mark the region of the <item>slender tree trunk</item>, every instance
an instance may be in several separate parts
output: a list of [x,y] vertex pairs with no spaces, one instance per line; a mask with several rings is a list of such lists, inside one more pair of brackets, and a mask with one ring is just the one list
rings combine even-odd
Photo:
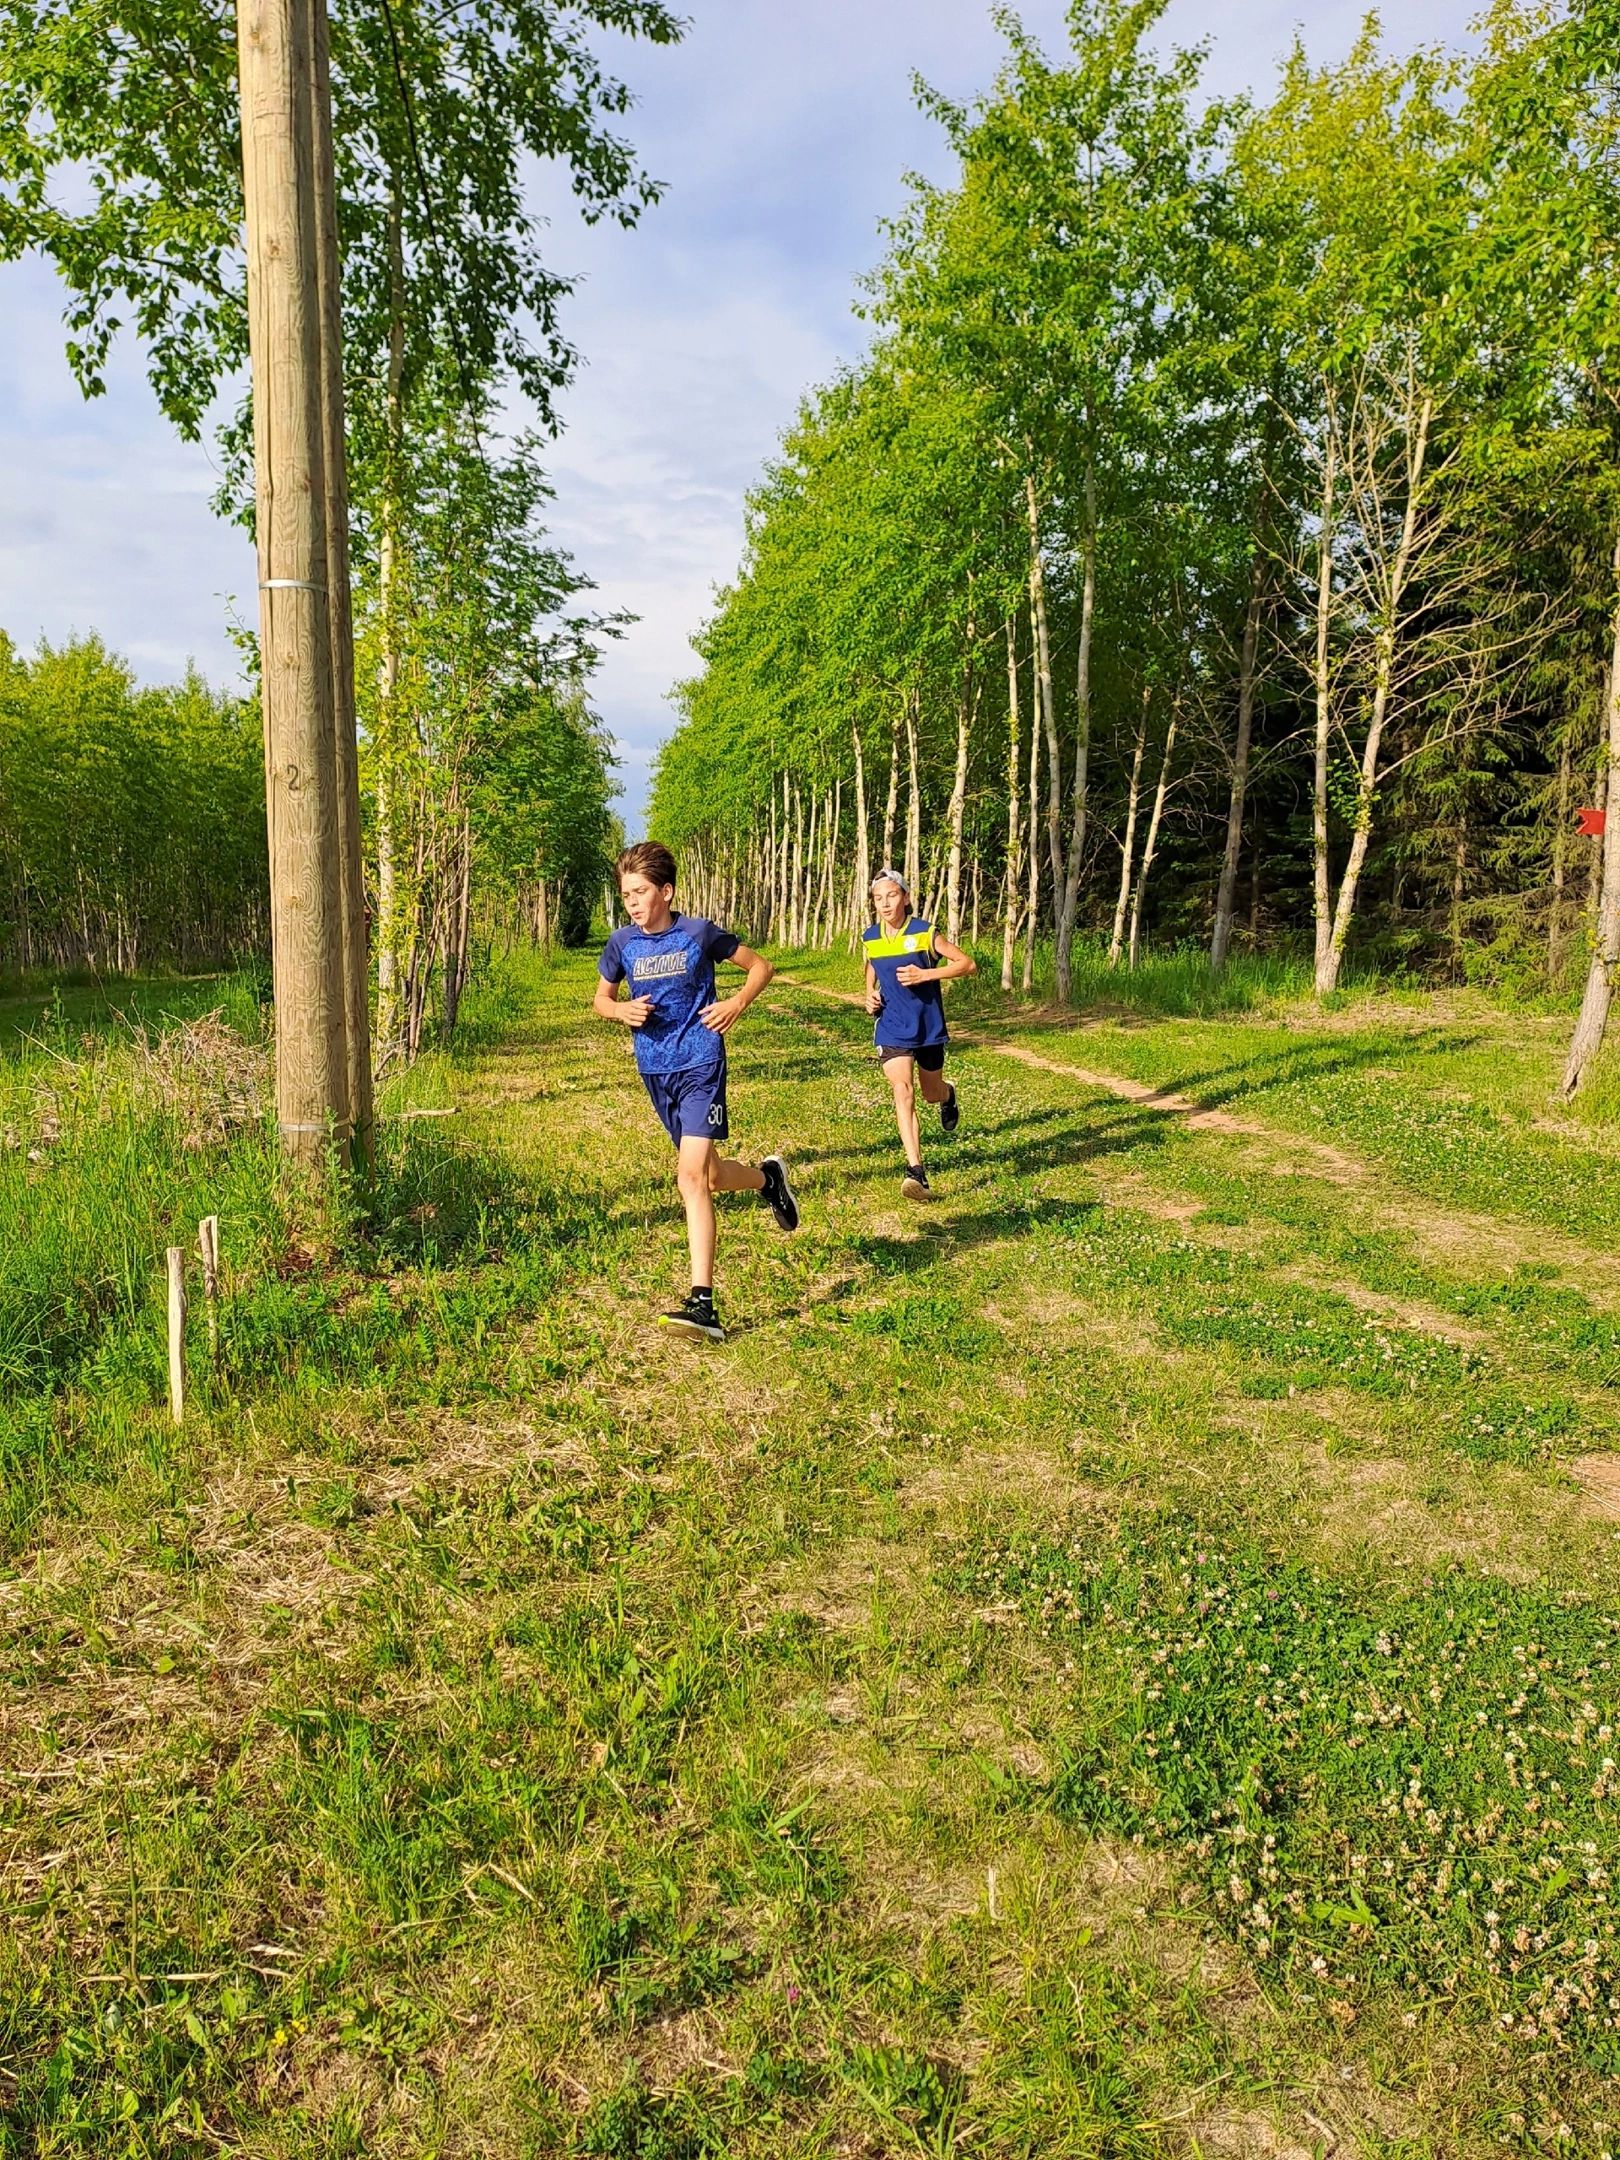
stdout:
[[1162,761],[1131,910],[1129,942],[1129,966],[1134,970],[1138,964],[1141,923],[1149,873],[1154,859],[1172,762],[1179,716],[1173,707],[1169,722]]
[[1548,921],[1547,972],[1549,987],[1555,981],[1559,967],[1566,878],[1567,841],[1573,759],[1567,734],[1560,750],[1555,828],[1553,839],[1552,874],[1552,895]]
[[1251,842],[1251,878],[1248,923],[1248,942],[1250,951],[1257,949],[1259,933],[1262,853],[1260,820],[1257,815],[1252,821]]
[[804,941],[804,881],[805,825],[803,800],[796,783],[793,789],[793,845],[790,907],[791,915],[791,942],[795,949],[802,948]]
[[1055,989],[1059,1002],[1068,1003],[1071,990],[1071,953],[1078,912],[1079,882],[1088,815],[1089,755],[1091,727],[1091,669],[1097,570],[1097,531],[1095,470],[1088,452],[1084,484],[1085,527],[1083,539],[1081,615],[1077,664],[1077,717],[1068,847],[1063,883],[1061,912],[1055,939]]
[[1034,956],[1038,927],[1041,851],[1039,842],[1040,796],[1040,754],[1041,734],[1038,684],[1032,679],[1031,726],[1028,777],[1028,880],[1026,910],[1026,939],[1021,981],[1023,990],[1028,993],[1033,987]]
[[813,860],[815,809],[814,799],[807,789],[798,798],[799,815],[796,824],[797,873],[796,882],[796,945],[801,949],[807,944],[810,892],[813,879]]
[[782,938],[782,847],[778,830],[778,818],[775,814],[775,784],[771,784],[771,937],[775,940]]
[[917,708],[919,700],[918,692],[907,699],[905,711],[909,788],[904,872],[915,904],[921,879],[921,806],[918,751]]
[[981,850],[976,843],[973,850],[971,878],[971,925],[969,937],[970,948],[976,950],[979,943],[980,930],[981,876]]
[[1369,843],[1379,770],[1379,760],[1393,682],[1400,613],[1415,534],[1417,511],[1433,410],[1432,398],[1424,397],[1420,411],[1415,442],[1409,459],[1407,493],[1401,536],[1392,568],[1385,619],[1380,627],[1376,649],[1373,701],[1360,771],[1355,819],[1349,857],[1341,879],[1327,955],[1317,968],[1316,992],[1323,996],[1336,988]]
[[451,934],[446,948],[444,983],[444,1032],[447,1039],[453,1035],[469,971],[471,916],[471,815],[463,817],[459,838],[451,902]]
[[397,558],[403,430],[403,390],[405,357],[404,278],[398,193],[391,193],[388,216],[389,294],[389,341],[385,391],[385,439],[383,485],[379,519],[378,597],[381,638],[378,687],[378,735],[374,747],[378,904],[376,930],[377,974],[377,1037],[379,1056],[385,1060],[397,1046],[399,1023],[399,973],[402,930],[397,875],[398,762],[400,755],[399,679],[400,675]]
[[1013,986],[1013,974],[1020,909],[1021,831],[1020,774],[1021,708],[1015,622],[1010,616],[1006,625],[1008,684],[1007,826],[1001,980],[1002,991],[1010,992]]
[[[978,696],[972,655],[970,650],[962,696],[959,703],[955,769],[947,813],[948,859],[946,882],[946,935],[953,943],[959,940],[963,826],[968,772],[970,721]],[[971,645],[973,631],[971,623],[968,632]]]
[[1144,759],[1150,692],[1144,689],[1142,716],[1138,723],[1128,795],[1127,814],[1122,844],[1120,879],[1107,962],[1111,969],[1117,967],[1123,948],[1133,869],[1135,833],[1139,806],[1141,769]]
[[[1606,702],[1605,759],[1603,773],[1606,816],[1602,843],[1601,874],[1593,948],[1584,995],[1562,1078],[1561,1091],[1567,1097],[1577,1090],[1604,1041],[1616,973],[1620,965],[1620,600],[1616,599]],[[1620,595],[1620,541],[1617,537],[1614,558],[1614,586]]]
[[1218,973],[1226,963],[1232,932],[1252,734],[1252,723],[1260,629],[1265,595],[1265,560],[1257,529],[1240,653],[1237,714],[1225,845],[1217,889],[1211,945],[1211,969]]
[[809,801],[808,824],[805,848],[804,873],[804,895],[801,909],[799,945],[806,948],[814,942],[816,892],[819,868],[818,851],[821,823],[821,803],[812,793]]
[[1327,964],[1331,933],[1331,896],[1328,842],[1328,782],[1331,716],[1331,640],[1336,469],[1333,401],[1331,391],[1327,400],[1329,422],[1325,437],[1323,485],[1320,509],[1314,669],[1315,717],[1313,780],[1313,901],[1316,973],[1319,980]]
[[921,912],[930,922],[937,921],[937,911],[948,858],[948,836],[942,832],[937,838],[932,856],[928,862],[924,888],[924,900]]
[[784,942],[791,948],[797,944],[797,880],[795,838],[798,816],[797,788],[788,777],[784,779],[783,848],[783,904]]
[[858,728],[852,728],[856,793],[856,842],[854,864],[854,879],[850,925],[852,949],[856,947],[867,921],[871,878],[868,831],[868,815],[862,740]]
[[899,735],[901,720],[900,712],[897,707],[891,717],[891,748],[888,786],[884,820],[881,868],[894,867],[894,833],[898,803],[899,777]]
[[1040,711],[1044,724],[1048,757],[1047,843],[1056,909],[1063,873],[1061,834],[1061,766],[1051,665],[1043,565],[1039,541],[1039,509],[1033,478],[1026,474],[1026,499],[1030,546],[1029,579],[1033,650]]
[[1604,840],[1607,830],[1606,815],[1608,807],[1608,749],[1605,741],[1601,744],[1597,766],[1593,778],[1593,807],[1605,815],[1604,835],[1596,837],[1588,855],[1584,918],[1594,939],[1597,934],[1605,853]]
[[829,804],[829,813],[824,830],[824,871],[822,885],[821,916],[819,944],[830,948],[836,934],[836,908],[835,904],[836,852],[842,817],[841,776],[835,776],[835,783]]
[[432,966],[431,919],[426,916],[427,825],[425,816],[419,816],[415,824],[412,883],[413,907],[410,937],[403,956],[402,989],[404,1004],[403,1022],[406,1057],[414,1058],[419,1047],[428,980]]

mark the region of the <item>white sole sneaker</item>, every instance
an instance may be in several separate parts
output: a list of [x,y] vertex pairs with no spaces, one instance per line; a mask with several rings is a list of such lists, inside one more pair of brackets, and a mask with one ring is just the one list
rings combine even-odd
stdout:
[[682,1313],[669,1313],[659,1316],[658,1325],[670,1332],[688,1338],[700,1339],[713,1343],[723,1343],[726,1339],[725,1332],[719,1321],[704,1322]]

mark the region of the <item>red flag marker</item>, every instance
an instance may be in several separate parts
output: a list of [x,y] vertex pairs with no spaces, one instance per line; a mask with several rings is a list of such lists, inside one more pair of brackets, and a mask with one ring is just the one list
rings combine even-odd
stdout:
[[1581,835],[1597,837],[1604,835],[1606,824],[1606,811],[1594,808],[1582,808],[1577,811],[1577,832]]

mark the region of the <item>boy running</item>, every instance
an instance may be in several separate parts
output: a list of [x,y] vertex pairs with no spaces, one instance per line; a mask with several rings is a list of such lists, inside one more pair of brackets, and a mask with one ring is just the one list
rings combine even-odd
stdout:
[[[774,973],[771,963],[708,920],[672,911],[677,865],[669,850],[656,842],[639,842],[622,852],[615,868],[629,924],[613,932],[601,956],[593,1012],[632,1028],[638,1068],[650,1099],[677,1151],[677,1182],[686,1213],[693,1288],[679,1309],[661,1316],[661,1324],[687,1335],[724,1342],[713,1299],[716,1191],[756,1191],[785,1232],[798,1228],[799,1210],[780,1157],[768,1157],[759,1168],[721,1157],[716,1143],[728,1138],[726,1037],[732,1025],[765,988]],[[746,981],[729,998],[716,998],[715,962],[729,960],[746,970]]]
[[976,961],[912,911],[912,900],[900,871],[885,867],[872,882],[872,900],[878,922],[864,932],[866,1008],[876,1016],[875,1039],[878,1057],[891,1087],[905,1161],[901,1190],[907,1198],[922,1201],[932,1197],[923,1166],[913,1080],[914,1065],[925,1101],[939,1106],[942,1131],[954,1134],[961,1119],[955,1089],[943,1076],[948,1039],[940,984],[976,973]]

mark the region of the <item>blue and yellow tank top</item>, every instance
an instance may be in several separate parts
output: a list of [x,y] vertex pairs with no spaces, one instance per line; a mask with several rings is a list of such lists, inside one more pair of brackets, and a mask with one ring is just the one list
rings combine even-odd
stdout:
[[863,955],[874,971],[882,999],[874,1030],[874,1041],[879,1048],[915,1049],[944,1044],[948,1039],[940,984],[935,981],[903,986],[896,978],[900,967],[907,964],[935,969],[942,963],[935,948],[933,925],[926,919],[914,915],[900,931],[891,932],[879,923],[864,932]]

